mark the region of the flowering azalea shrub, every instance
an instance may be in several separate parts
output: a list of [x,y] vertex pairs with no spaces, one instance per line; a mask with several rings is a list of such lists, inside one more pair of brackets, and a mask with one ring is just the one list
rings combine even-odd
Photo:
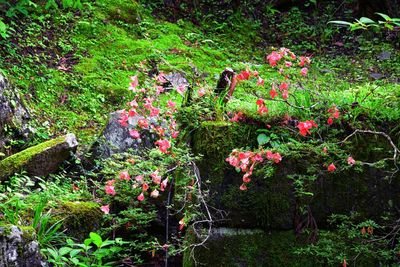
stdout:
[[[196,159],[185,144],[179,142],[179,128],[176,118],[178,104],[172,100],[174,93],[166,92],[163,86],[165,82],[164,76],[161,72],[151,83],[140,84],[137,76],[132,76],[129,90],[133,92],[133,99],[127,103],[128,108],[121,111],[119,122],[129,133],[132,139],[139,143],[150,140],[152,147],[143,148],[137,151],[132,150],[125,153],[115,155],[103,163],[102,175],[107,179],[99,185],[102,204],[101,211],[105,214],[106,226],[102,229],[108,234],[118,234],[133,240],[131,246],[126,251],[126,256],[135,254],[134,261],[139,264],[146,255],[146,250],[164,254],[168,250],[169,254],[181,246],[180,238],[165,237],[165,232],[169,230],[159,225],[156,231],[149,232],[149,227],[156,221],[160,221],[165,225],[171,225],[181,232],[187,227],[188,223],[196,218],[196,208],[188,204],[193,200],[192,196],[197,194],[193,163]],[[173,89],[180,95],[185,91],[185,87],[181,86]],[[174,216],[161,216],[166,213],[174,213]],[[200,91],[199,97],[203,96],[206,92]]]

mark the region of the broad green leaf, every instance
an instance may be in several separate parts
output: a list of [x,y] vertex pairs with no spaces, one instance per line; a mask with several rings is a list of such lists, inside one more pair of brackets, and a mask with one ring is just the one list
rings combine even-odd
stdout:
[[261,146],[269,142],[270,138],[271,137],[269,137],[265,134],[261,133],[263,134],[259,134],[257,137],[257,141],[260,146]]
[[94,244],[98,247],[101,247],[102,243],[102,239],[101,236],[96,233],[92,232],[89,235]]
[[369,18],[365,17],[362,17],[358,20],[362,23],[365,24],[372,24],[377,23]]
[[350,26],[354,23],[352,23],[345,21],[330,21],[327,23],[337,24]]

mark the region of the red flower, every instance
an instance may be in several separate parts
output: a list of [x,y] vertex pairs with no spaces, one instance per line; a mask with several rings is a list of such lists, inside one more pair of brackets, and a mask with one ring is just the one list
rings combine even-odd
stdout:
[[274,99],[278,94],[274,88],[272,88],[269,93],[271,98]]
[[246,71],[243,71],[235,77],[240,81],[243,80],[248,80],[250,78],[250,74],[251,74],[249,70],[244,70]]
[[328,172],[332,172],[336,170],[336,168],[334,164],[332,162],[328,167],[328,169],[327,167]]
[[327,124],[330,125],[334,124],[333,123],[333,120],[330,116],[327,120]]
[[313,120],[307,120],[309,121],[301,122],[299,123],[297,127],[298,127],[302,136],[306,136],[307,134],[311,134],[309,130],[314,127],[315,127],[316,129],[317,125]]
[[259,106],[263,106],[264,104],[264,100],[261,98],[260,98],[256,101],[256,105]]
[[287,90],[289,87],[288,83],[284,82],[280,84],[279,89],[282,90]]
[[274,67],[276,66],[278,61],[282,58],[282,55],[279,53],[275,51],[272,52],[272,53],[267,56],[267,60],[269,61],[270,66]]
[[142,191],[147,191],[149,189],[149,185],[147,183],[143,183],[142,187]]

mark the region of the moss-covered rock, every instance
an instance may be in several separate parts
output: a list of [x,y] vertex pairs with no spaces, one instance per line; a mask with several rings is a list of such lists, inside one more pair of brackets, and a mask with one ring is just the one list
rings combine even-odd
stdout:
[[72,236],[80,240],[86,239],[90,232],[96,232],[99,228],[100,224],[103,214],[100,209],[100,204],[93,202],[63,202],[54,212],[54,221],[63,220],[63,228],[66,229],[66,233],[70,236]]
[[208,186],[215,206],[228,212],[227,220],[225,225],[232,227],[260,227],[264,229],[289,229],[293,228],[294,207],[295,207],[293,191],[290,181],[283,175],[265,178],[263,171],[259,175],[255,174],[252,178],[251,189],[245,192],[239,190],[243,174],[237,173],[233,167],[228,164],[225,160],[233,149],[243,147],[247,147],[251,149],[257,148],[257,125],[223,123],[219,122],[206,122],[195,132],[193,143],[195,153],[202,154],[203,158],[198,164],[202,177],[203,181],[209,180]]
[[[216,228],[213,232],[209,239],[204,246],[198,247],[193,251],[189,249],[185,252],[183,262],[183,267],[189,267],[196,266],[195,261],[197,262],[197,267],[202,265],[207,266],[252,266],[256,267],[265,266],[273,267],[290,266],[300,266],[304,267],[309,266],[314,266],[312,260],[294,254],[293,251],[296,246],[295,236],[292,231],[284,231],[267,233],[261,230],[246,230],[242,229]],[[196,238],[193,231],[188,231],[186,239],[192,243],[196,242]]]
[[42,266],[41,259],[41,255],[39,251],[39,244],[35,241],[36,236],[35,231],[32,227],[19,227],[11,225],[0,225],[0,266]]
[[0,181],[4,180],[15,173],[18,173],[25,170],[29,175],[40,176],[44,176],[56,171],[59,167],[59,165],[71,156],[71,152],[75,150],[78,144],[74,135],[72,134],[67,134],[67,135],[53,139],[29,148],[6,158],[0,162]]

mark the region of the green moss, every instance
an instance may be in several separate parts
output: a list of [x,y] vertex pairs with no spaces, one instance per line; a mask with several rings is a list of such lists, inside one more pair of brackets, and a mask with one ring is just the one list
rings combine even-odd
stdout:
[[101,220],[103,214],[100,209],[100,204],[93,202],[63,202],[60,206],[54,213],[54,220],[57,221],[63,218],[63,226],[67,231],[68,234],[78,239],[82,240],[88,236],[90,232],[95,231],[99,228]]
[[[214,237],[207,242],[204,247],[197,248],[194,252],[194,256],[197,262],[206,266],[252,266],[256,267],[263,266],[275,267],[288,266],[313,266],[313,261],[304,257],[297,256],[292,252],[296,246],[295,237],[292,231],[288,231],[267,233],[260,231],[239,230],[232,234]],[[189,251],[184,254],[183,267],[191,267],[195,265]],[[187,240],[195,240],[195,237],[187,237]],[[189,235],[194,235],[190,231]]]
[[53,147],[65,141],[65,137],[62,136],[45,142],[35,146],[31,147],[13,155],[6,158],[0,161],[0,171],[1,169],[0,177],[0,181],[5,178],[14,174],[15,173],[21,172],[26,164],[30,162],[34,156],[44,151],[49,148]]
[[[18,227],[22,232],[22,236],[27,242],[36,240],[36,232],[34,228],[30,226],[18,226]],[[0,224],[0,237],[3,236],[8,236],[10,233],[11,235],[11,227],[14,225],[4,224]]]

